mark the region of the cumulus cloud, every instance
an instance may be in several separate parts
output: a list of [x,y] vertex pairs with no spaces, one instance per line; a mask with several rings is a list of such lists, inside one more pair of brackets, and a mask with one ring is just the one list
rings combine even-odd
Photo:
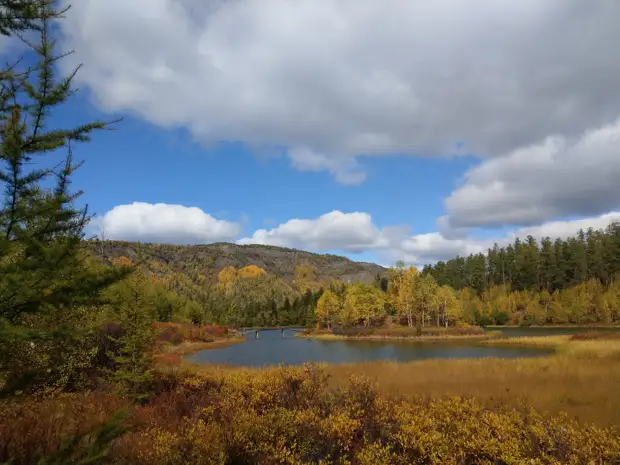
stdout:
[[554,218],[595,215],[617,208],[620,204],[620,118],[614,123],[589,131],[577,138],[549,137],[541,143],[516,150],[502,157],[486,161],[468,172],[464,184],[454,191],[445,201],[449,226],[454,227],[474,227],[516,225],[530,225]]
[[66,62],[86,64],[77,78],[92,91],[98,105],[107,111],[128,110],[161,127],[186,127],[205,144],[224,139],[286,148],[298,169],[327,170],[343,183],[358,184],[365,176],[353,158],[358,155],[455,153],[458,142],[464,151],[490,158],[534,143],[552,134],[569,137],[613,121],[620,113],[620,99],[616,99],[620,68],[617,46],[620,41],[620,1],[523,0],[519,1],[401,0],[85,0],[73,2],[73,9],[61,25],[68,47],[77,50]]
[[131,204],[116,206],[102,216],[95,219],[94,228],[104,232],[107,239],[120,240],[180,244],[201,244],[220,241],[231,241],[239,235],[241,228],[239,224],[215,218],[196,207],[190,207],[160,203],[154,204],[135,202]]
[[250,237],[239,240],[239,244],[264,244],[305,249],[315,251],[333,251],[337,250],[354,253],[380,249],[389,247],[407,234],[408,228],[394,227],[380,229],[374,224],[370,215],[361,212],[345,213],[336,210],[314,219],[292,219],[272,229],[259,229]]

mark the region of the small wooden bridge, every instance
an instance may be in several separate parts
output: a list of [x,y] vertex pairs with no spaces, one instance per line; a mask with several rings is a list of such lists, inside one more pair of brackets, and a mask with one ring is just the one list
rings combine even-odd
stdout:
[[242,328],[238,331],[243,335],[254,333],[257,340],[261,331],[275,331],[279,330],[283,339],[284,337],[284,331],[301,332],[305,330],[303,329],[287,327],[267,327],[263,328]]

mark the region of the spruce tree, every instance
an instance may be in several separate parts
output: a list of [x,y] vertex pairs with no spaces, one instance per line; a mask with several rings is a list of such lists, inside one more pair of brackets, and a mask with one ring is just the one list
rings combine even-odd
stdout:
[[[59,376],[59,371],[66,368],[68,352],[80,338],[79,329],[86,312],[100,307],[101,291],[126,276],[129,271],[126,267],[104,269],[89,266],[83,244],[84,229],[89,220],[86,207],[76,206],[81,192],[70,192],[71,177],[80,164],[73,161],[72,146],[89,140],[91,133],[108,127],[104,122],[88,123],[68,129],[48,129],[50,116],[54,109],[68,100],[73,93],[72,82],[77,70],[65,77],[59,76],[56,67],[58,61],[66,55],[58,52],[56,43],[50,33],[51,22],[59,18],[64,11],[57,11],[51,1],[4,0],[0,4],[0,32],[24,43],[28,52],[0,71],[0,180],[3,188],[3,200],[0,210],[0,388],[4,393],[43,386]],[[59,155],[65,156],[61,163],[47,161],[52,158],[57,160]]]
[[156,310],[152,297],[148,294],[147,278],[140,270],[136,270],[131,276],[111,288],[111,306],[115,319],[120,325],[122,329],[122,335],[114,340],[120,348],[118,353],[111,354],[116,367],[112,373],[112,379],[116,384],[120,393],[140,402],[147,398],[149,393],[149,385],[153,378],[152,365],[152,354],[154,342],[157,332],[153,327],[153,323],[156,319]]

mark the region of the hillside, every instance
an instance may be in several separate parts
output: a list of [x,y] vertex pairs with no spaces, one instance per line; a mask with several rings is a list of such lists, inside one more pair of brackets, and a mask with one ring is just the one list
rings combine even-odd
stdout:
[[255,265],[288,283],[293,281],[296,265],[312,265],[316,270],[316,276],[319,281],[336,279],[346,282],[372,282],[378,274],[385,275],[386,269],[376,264],[353,261],[341,256],[313,253],[289,248],[261,245],[240,245],[228,243],[218,243],[207,245],[186,245],[148,244],[118,241],[89,241],[89,245],[97,256],[103,256],[108,260],[125,256],[137,262],[139,256],[149,261],[154,260],[164,264],[176,272],[183,273],[191,271],[205,276],[209,281],[214,282],[219,271],[229,265],[238,269],[250,265]]

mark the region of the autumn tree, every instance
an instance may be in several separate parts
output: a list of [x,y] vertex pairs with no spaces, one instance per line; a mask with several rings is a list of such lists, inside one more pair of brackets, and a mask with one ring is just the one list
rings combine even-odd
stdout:
[[345,308],[353,309],[358,319],[362,321],[365,327],[369,327],[373,321],[385,315],[385,300],[381,290],[370,284],[357,283],[348,287],[346,291],[345,302]]
[[329,290],[326,290],[319,299],[315,311],[317,322],[331,329],[336,321],[337,321],[341,314],[343,309],[343,303],[340,297]]
[[395,289],[393,295],[399,317],[406,318],[409,327],[413,327],[415,319],[418,282],[420,278],[416,267],[409,267],[408,269],[396,272],[392,274]]
[[236,276],[241,279],[247,279],[260,277],[266,274],[265,270],[255,265],[249,265],[242,268],[237,272]]
[[219,271],[218,276],[218,288],[222,291],[225,296],[230,296],[234,285],[238,277],[238,271],[235,267],[231,266],[227,266]]
[[457,297],[454,290],[448,286],[441,286],[437,292],[437,305],[436,316],[437,326],[440,326],[440,320],[443,321],[444,326],[447,328],[450,322],[462,321],[463,315],[463,311],[462,302]]
[[293,285],[299,292],[303,294],[309,290],[313,292],[317,291],[321,287],[317,280],[316,275],[316,270],[313,266],[304,264],[296,266],[294,279],[293,280]]
[[425,326],[426,320],[431,310],[437,306],[437,296],[438,286],[434,278],[429,275],[421,275],[417,281],[414,289],[414,293],[416,313],[416,320],[422,328]]

